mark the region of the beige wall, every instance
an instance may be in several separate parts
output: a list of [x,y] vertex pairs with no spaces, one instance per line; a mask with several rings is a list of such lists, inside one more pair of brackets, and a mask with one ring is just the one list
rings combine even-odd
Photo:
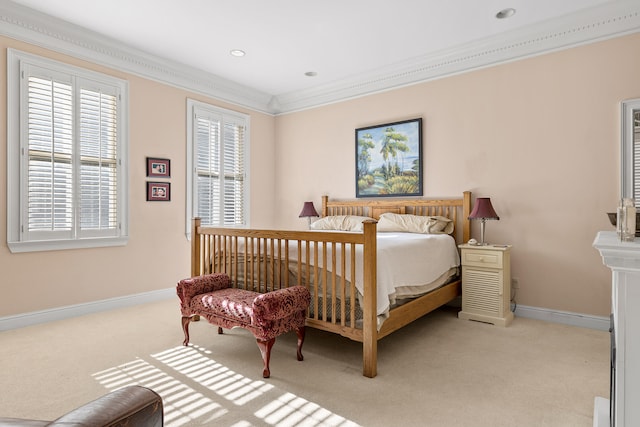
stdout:
[[[252,149],[251,220],[254,226],[264,226],[273,223],[274,149],[274,118],[192,94],[176,88],[60,55],[10,39],[0,37],[0,105],[6,106],[6,49],[10,47],[96,70],[128,80],[130,93],[130,139],[129,143],[130,175],[130,242],[124,247],[11,254],[6,242],[6,167],[0,166],[0,240],[0,317],[171,288],[180,279],[189,275],[189,243],[185,236],[186,101],[188,97],[249,114]],[[145,202],[146,156],[171,158],[171,202]],[[6,117],[0,121],[0,157],[4,163],[6,157]]]
[[[416,117],[424,118],[424,195],[431,197],[447,197],[472,189],[475,196],[490,196],[501,219],[486,225],[486,237],[490,242],[512,244],[512,274],[521,284],[516,296],[518,304],[602,316],[610,312],[610,271],[604,267],[592,243],[598,230],[612,230],[604,212],[614,210],[619,194],[619,112],[621,100],[640,97],[640,34],[629,36],[505,64],[319,108],[278,117],[276,123],[278,157],[276,163],[276,198],[283,214],[278,226],[304,228],[305,223],[296,217],[304,200],[313,200],[318,208],[322,193],[337,198],[354,198],[355,163],[354,128]],[[479,238],[479,225],[473,224],[473,235]]]
[[[11,254],[6,245],[6,174],[0,174],[0,265],[1,288],[0,317],[169,288],[189,272],[189,247],[185,235],[185,105],[187,96],[251,115],[251,222],[254,227],[304,228],[307,222],[297,217],[303,201],[313,200],[318,208],[322,193],[341,199],[355,196],[354,128],[416,117],[424,118],[424,195],[430,197],[447,197],[471,190],[478,196],[490,196],[502,220],[486,224],[488,241],[513,244],[512,273],[519,279],[518,304],[603,316],[609,313],[610,274],[591,245],[597,230],[612,230],[604,214],[615,207],[619,192],[619,101],[640,96],[640,34],[575,48],[275,118],[242,109],[135,76],[120,73],[0,37],[0,105],[6,105],[6,47],[13,47],[118,76],[130,81],[130,241],[126,247],[17,254]],[[172,200],[169,204],[144,202],[145,156],[167,157],[172,160]],[[6,153],[6,120],[0,120],[0,153]],[[474,223],[473,235],[478,237],[479,227]]]

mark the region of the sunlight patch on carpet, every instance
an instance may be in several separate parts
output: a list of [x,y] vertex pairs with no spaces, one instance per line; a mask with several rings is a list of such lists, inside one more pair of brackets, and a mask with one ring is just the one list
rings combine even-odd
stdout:
[[162,397],[164,408],[165,427],[178,427],[186,425],[195,421],[214,420],[228,413],[224,407],[165,373],[156,367],[138,358],[131,362],[93,374],[94,379],[111,391],[131,385],[140,385],[152,389]]
[[254,414],[259,418],[263,419],[266,423],[280,427],[301,426],[324,426],[347,427],[356,427],[359,425],[352,422],[325,409],[314,403],[289,393],[286,393],[281,396],[259,410]]
[[[357,424],[300,397],[282,390],[262,380],[253,380],[233,371],[210,357],[211,352],[198,346],[178,346],[149,356],[155,360],[150,362],[137,358],[127,363],[92,374],[95,380],[111,391],[131,385],[140,385],[152,389],[163,398],[165,426],[172,427],[203,425],[228,425],[232,427],[249,427],[266,424],[279,427],[301,426],[334,427],[357,427]],[[203,394],[197,390],[203,389],[213,392]],[[216,398],[225,399],[217,403]],[[168,367],[172,374],[165,371]]]
[[195,346],[186,347],[182,346],[152,355],[151,356],[190,379],[238,405],[243,405],[271,390],[274,386],[263,381],[255,381],[236,373],[207,356],[210,352]]

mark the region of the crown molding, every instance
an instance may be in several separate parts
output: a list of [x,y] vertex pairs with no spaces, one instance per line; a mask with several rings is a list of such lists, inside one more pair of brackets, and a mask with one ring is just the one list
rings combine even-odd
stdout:
[[524,58],[590,43],[640,31],[640,3],[636,0],[614,1],[574,14],[495,36],[399,63],[351,78],[312,88],[274,96],[183,64],[140,51],[84,28],[55,18],[7,0],[0,0],[0,34],[12,38],[108,67],[174,86],[256,111],[274,115],[290,113],[372,94]]
[[11,38],[94,63],[209,96],[233,104],[266,113],[271,113],[269,103],[273,100],[271,95],[186,65],[167,59],[158,57],[124,45],[119,42],[82,27],[50,16],[7,0],[0,0],[0,34]]
[[419,57],[346,80],[276,96],[271,105],[280,109],[274,113],[282,114],[303,110],[449,76],[495,65],[633,33],[640,31],[640,2],[635,0],[612,2],[574,14],[516,30]]

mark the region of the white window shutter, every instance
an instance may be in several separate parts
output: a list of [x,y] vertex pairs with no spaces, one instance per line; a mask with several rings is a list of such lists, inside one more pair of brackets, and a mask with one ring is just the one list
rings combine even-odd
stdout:
[[27,152],[26,217],[27,231],[50,235],[54,233],[69,235],[73,227],[73,170],[72,165],[73,143],[73,132],[72,87],[69,82],[57,80],[55,77],[43,78],[30,74],[26,76],[28,92],[27,111]]
[[640,112],[637,111],[633,113],[633,168],[634,170],[633,177],[634,183],[633,181],[634,196],[636,207],[640,207]]
[[243,221],[244,203],[244,153],[245,129],[244,124],[231,121],[225,123],[224,130],[224,140],[222,145],[224,152],[224,201],[223,212],[225,225],[242,225]]
[[247,147],[247,116],[203,104],[198,103],[190,112],[193,123],[192,145],[194,170],[193,183],[193,216],[201,217],[203,225],[214,226],[242,226],[246,224],[246,163],[245,154]]
[[8,197],[7,242],[12,252],[123,245],[127,240],[128,229],[127,218],[127,109],[128,89],[125,81],[33,55],[8,49],[8,101],[14,113],[8,114],[8,158]]
[[117,192],[117,93],[107,93],[103,90],[93,90],[82,88],[80,92],[80,117],[79,121],[80,143],[80,175],[79,179],[80,191],[80,233],[95,235],[98,230],[104,234],[116,234],[118,215]]

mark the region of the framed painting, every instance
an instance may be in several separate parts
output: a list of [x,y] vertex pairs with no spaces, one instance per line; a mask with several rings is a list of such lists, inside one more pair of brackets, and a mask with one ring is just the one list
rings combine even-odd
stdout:
[[146,201],[170,201],[170,183],[166,182],[147,182],[146,195]]
[[423,192],[422,147],[422,118],[414,119],[355,129],[356,164],[356,197],[421,196]]
[[170,160],[168,159],[155,158],[147,157],[147,177],[153,177],[170,178]]

